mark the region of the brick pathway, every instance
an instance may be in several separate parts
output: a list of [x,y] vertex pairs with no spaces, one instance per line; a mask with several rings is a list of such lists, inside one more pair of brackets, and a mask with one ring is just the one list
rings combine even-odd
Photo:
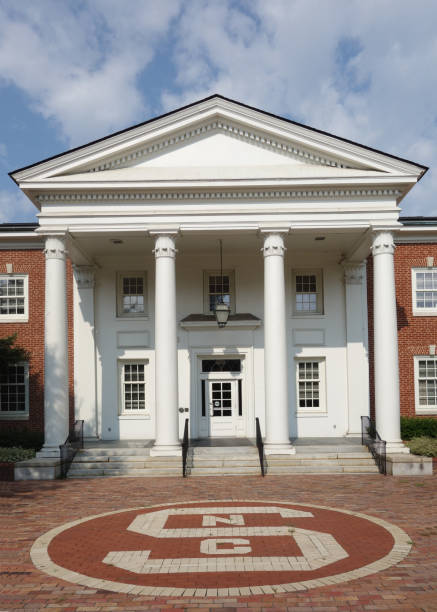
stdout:
[[[286,476],[218,478],[212,477],[184,479],[170,478],[79,480],[33,483],[0,483],[2,518],[0,525],[0,611],[21,610],[56,610],[84,612],[102,610],[208,610],[218,608],[225,610],[286,610],[335,612],[343,610],[437,611],[437,477],[409,478],[385,478],[376,475],[356,476],[333,475],[327,476],[303,476]],[[220,500],[260,500],[266,507],[276,501],[293,504],[328,506],[351,512],[363,513],[397,526],[407,533],[413,544],[410,554],[397,564],[374,574],[346,582],[299,591],[247,596],[176,597],[118,593],[71,583],[45,574],[35,567],[30,558],[30,550],[36,539],[55,527],[94,515],[139,507],[199,500],[209,505]],[[382,535],[375,544],[375,548],[387,546]],[[90,560],[94,549],[90,547]],[[102,537],[97,533],[96,542]]]

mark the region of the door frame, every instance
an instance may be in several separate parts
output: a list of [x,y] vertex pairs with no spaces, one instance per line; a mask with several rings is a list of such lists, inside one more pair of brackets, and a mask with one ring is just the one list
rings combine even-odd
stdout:
[[231,347],[215,348],[198,347],[190,349],[190,370],[191,374],[190,389],[190,436],[195,439],[200,437],[201,411],[202,407],[201,386],[201,373],[205,378],[208,373],[202,373],[202,359],[241,359],[241,372],[237,375],[232,376],[225,372],[222,374],[231,379],[242,379],[242,429],[235,437],[255,437],[255,410],[253,376],[253,347],[247,347],[243,348]]

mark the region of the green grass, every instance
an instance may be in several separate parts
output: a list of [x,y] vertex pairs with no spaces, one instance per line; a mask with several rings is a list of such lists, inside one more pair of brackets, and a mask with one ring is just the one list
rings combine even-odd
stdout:
[[407,442],[406,443],[410,450],[412,454],[425,456],[430,457],[437,457],[437,438],[423,436],[419,437],[416,437]]
[[35,455],[35,449],[26,449],[18,447],[0,447],[0,462],[12,462],[12,463],[29,459],[33,458]]

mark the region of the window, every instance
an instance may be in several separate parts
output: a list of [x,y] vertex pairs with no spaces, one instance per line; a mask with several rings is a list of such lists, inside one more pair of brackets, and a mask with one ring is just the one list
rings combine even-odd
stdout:
[[294,270],[293,275],[292,284],[294,293],[293,298],[293,314],[296,316],[305,316],[319,314],[323,314],[322,272],[319,270]]
[[310,412],[326,412],[325,393],[325,364],[323,359],[309,359],[307,360],[299,360],[297,363],[297,412],[305,413]]
[[413,305],[413,314],[418,315],[432,315],[437,314],[437,268],[418,268],[412,270]]
[[143,317],[147,315],[146,273],[142,272],[127,272],[125,273],[119,273],[117,277],[117,317]]
[[10,364],[7,369],[0,374],[0,419],[20,419],[27,418],[29,410],[28,407],[29,402],[28,383],[28,363]]
[[144,362],[126,362],[120,364],[121,376],[121,413],[125,415],[134,414],[145,414],[149,412],[146,409],[146,370],[147,364]]
[[234,271],[224,270],[222,276],[220,275],[220,271],[208,271],[204,273],[204,314],[214,314],[215,304],[223,297],[223,301],[231,308],[231,313],[235,313]]
[[10,322],[28,320],[28,279],[27,275],[0,275],[0,321],[5,321]]
[[433,413],[437,413],[437,357],[415,357],[415,386],[416,408],[416,413],[420,414]]

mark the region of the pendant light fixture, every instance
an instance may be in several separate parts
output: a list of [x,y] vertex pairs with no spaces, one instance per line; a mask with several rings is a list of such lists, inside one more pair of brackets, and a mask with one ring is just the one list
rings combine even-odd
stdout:
[[224,302],[223,291],[223,277],[222,254],[222,240],[219,240],[220,250],[220,269],[221,289],[221,293],[220,298],[216,301],[215,305],[214,310],[215,317],[219,328],[222,328],[226,326],[230,312],[230,306]]

